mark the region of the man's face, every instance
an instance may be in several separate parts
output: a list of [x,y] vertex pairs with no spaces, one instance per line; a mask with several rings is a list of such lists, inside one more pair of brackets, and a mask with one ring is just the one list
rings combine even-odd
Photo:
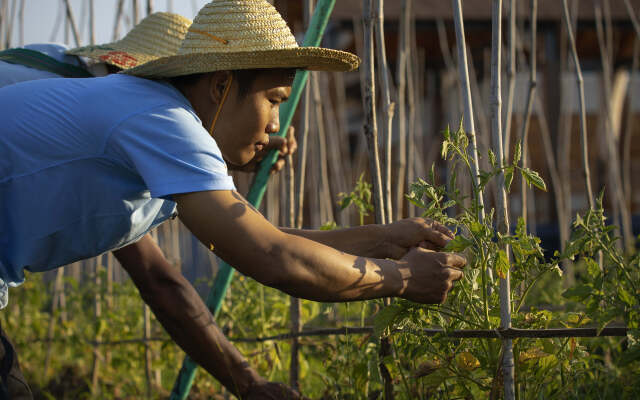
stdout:
[[239,167],[246,164],[253,159],[257,151],[261,150],[269,141],[269,135],[279,132],[279,110],[280,104],[287,100],[291,92],[292,77],[290,73],[280,70],[259,72],[247,93],[240,93],[238,89],[238,82],[233,82],[227,99],[223,107],[213,135],[226,161]]

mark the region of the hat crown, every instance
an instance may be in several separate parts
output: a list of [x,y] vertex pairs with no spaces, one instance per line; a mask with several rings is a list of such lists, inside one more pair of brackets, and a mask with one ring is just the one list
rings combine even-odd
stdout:
[[[148,53],[153,50],[153,54],[156,58],[176,54],[186,34],[188,28],[191,24],[191,20],[177,14],[165,12],[157,12],[149,15],[145,18],[120,40],[116,43],[126,46],[132,52]],[[156,43],[163,43],[163,46],[157,46]]]
[[294,36],[284,20],[275,8],[265,0],[213,0],[201,9],[190,28],[177,54],[209,53],[213,52],[228,53],[286,49],[297,48],[298,46]]

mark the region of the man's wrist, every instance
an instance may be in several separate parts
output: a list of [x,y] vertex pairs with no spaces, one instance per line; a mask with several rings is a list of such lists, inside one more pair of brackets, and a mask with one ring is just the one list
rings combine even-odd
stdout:
[[380,297],[400,297],[406,288],[406,284],[409,272],[406,261],[398,260],[379,260],[382,274],[383,284],[382,292]]

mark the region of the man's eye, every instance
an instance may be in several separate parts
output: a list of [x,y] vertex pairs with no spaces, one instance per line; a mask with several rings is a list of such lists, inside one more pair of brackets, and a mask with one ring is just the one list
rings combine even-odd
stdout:
[[270,103],[276,105],[280,104],[280,101],[277,99],[269,99]]

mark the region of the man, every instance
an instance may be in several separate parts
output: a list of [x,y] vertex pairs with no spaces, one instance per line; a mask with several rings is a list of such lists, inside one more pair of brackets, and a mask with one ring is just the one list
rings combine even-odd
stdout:
[[199,240],[242,273],[295,296],[320,301],[346,301],[396,296],[424,303],[443,302],[454,281],[462,277],[463,257],[419,248],[419,244],[440,249],[452,236],[443,226],[421,219],[404,220],[387,226],[376,225],[333,231],[310,231],[275,228],[238,194],[227,172],[227,164],[242,167],[269,143],[269,135],[279,130],[279,105],[288,98],[294,69],[347,71],[356,68],[360,60],[350,53],[318,48],[298,48],[295,39],[277,11],[264,0],[214,0],[200,11],[176,55],[165,57],[105,78],[26,82],[0,90],[0,114],[6,122],[0,129],[0,226],[0,279],[12,287],[23,282],[23,270],[43,271],[114,249],[143,297],[170,335],[185,352],[235,394],[243,398],[295,397],[294,391],[262,379],[221,333],[200,297],[180,273],[165,262],[156,244],[144,234],[176,213]]

